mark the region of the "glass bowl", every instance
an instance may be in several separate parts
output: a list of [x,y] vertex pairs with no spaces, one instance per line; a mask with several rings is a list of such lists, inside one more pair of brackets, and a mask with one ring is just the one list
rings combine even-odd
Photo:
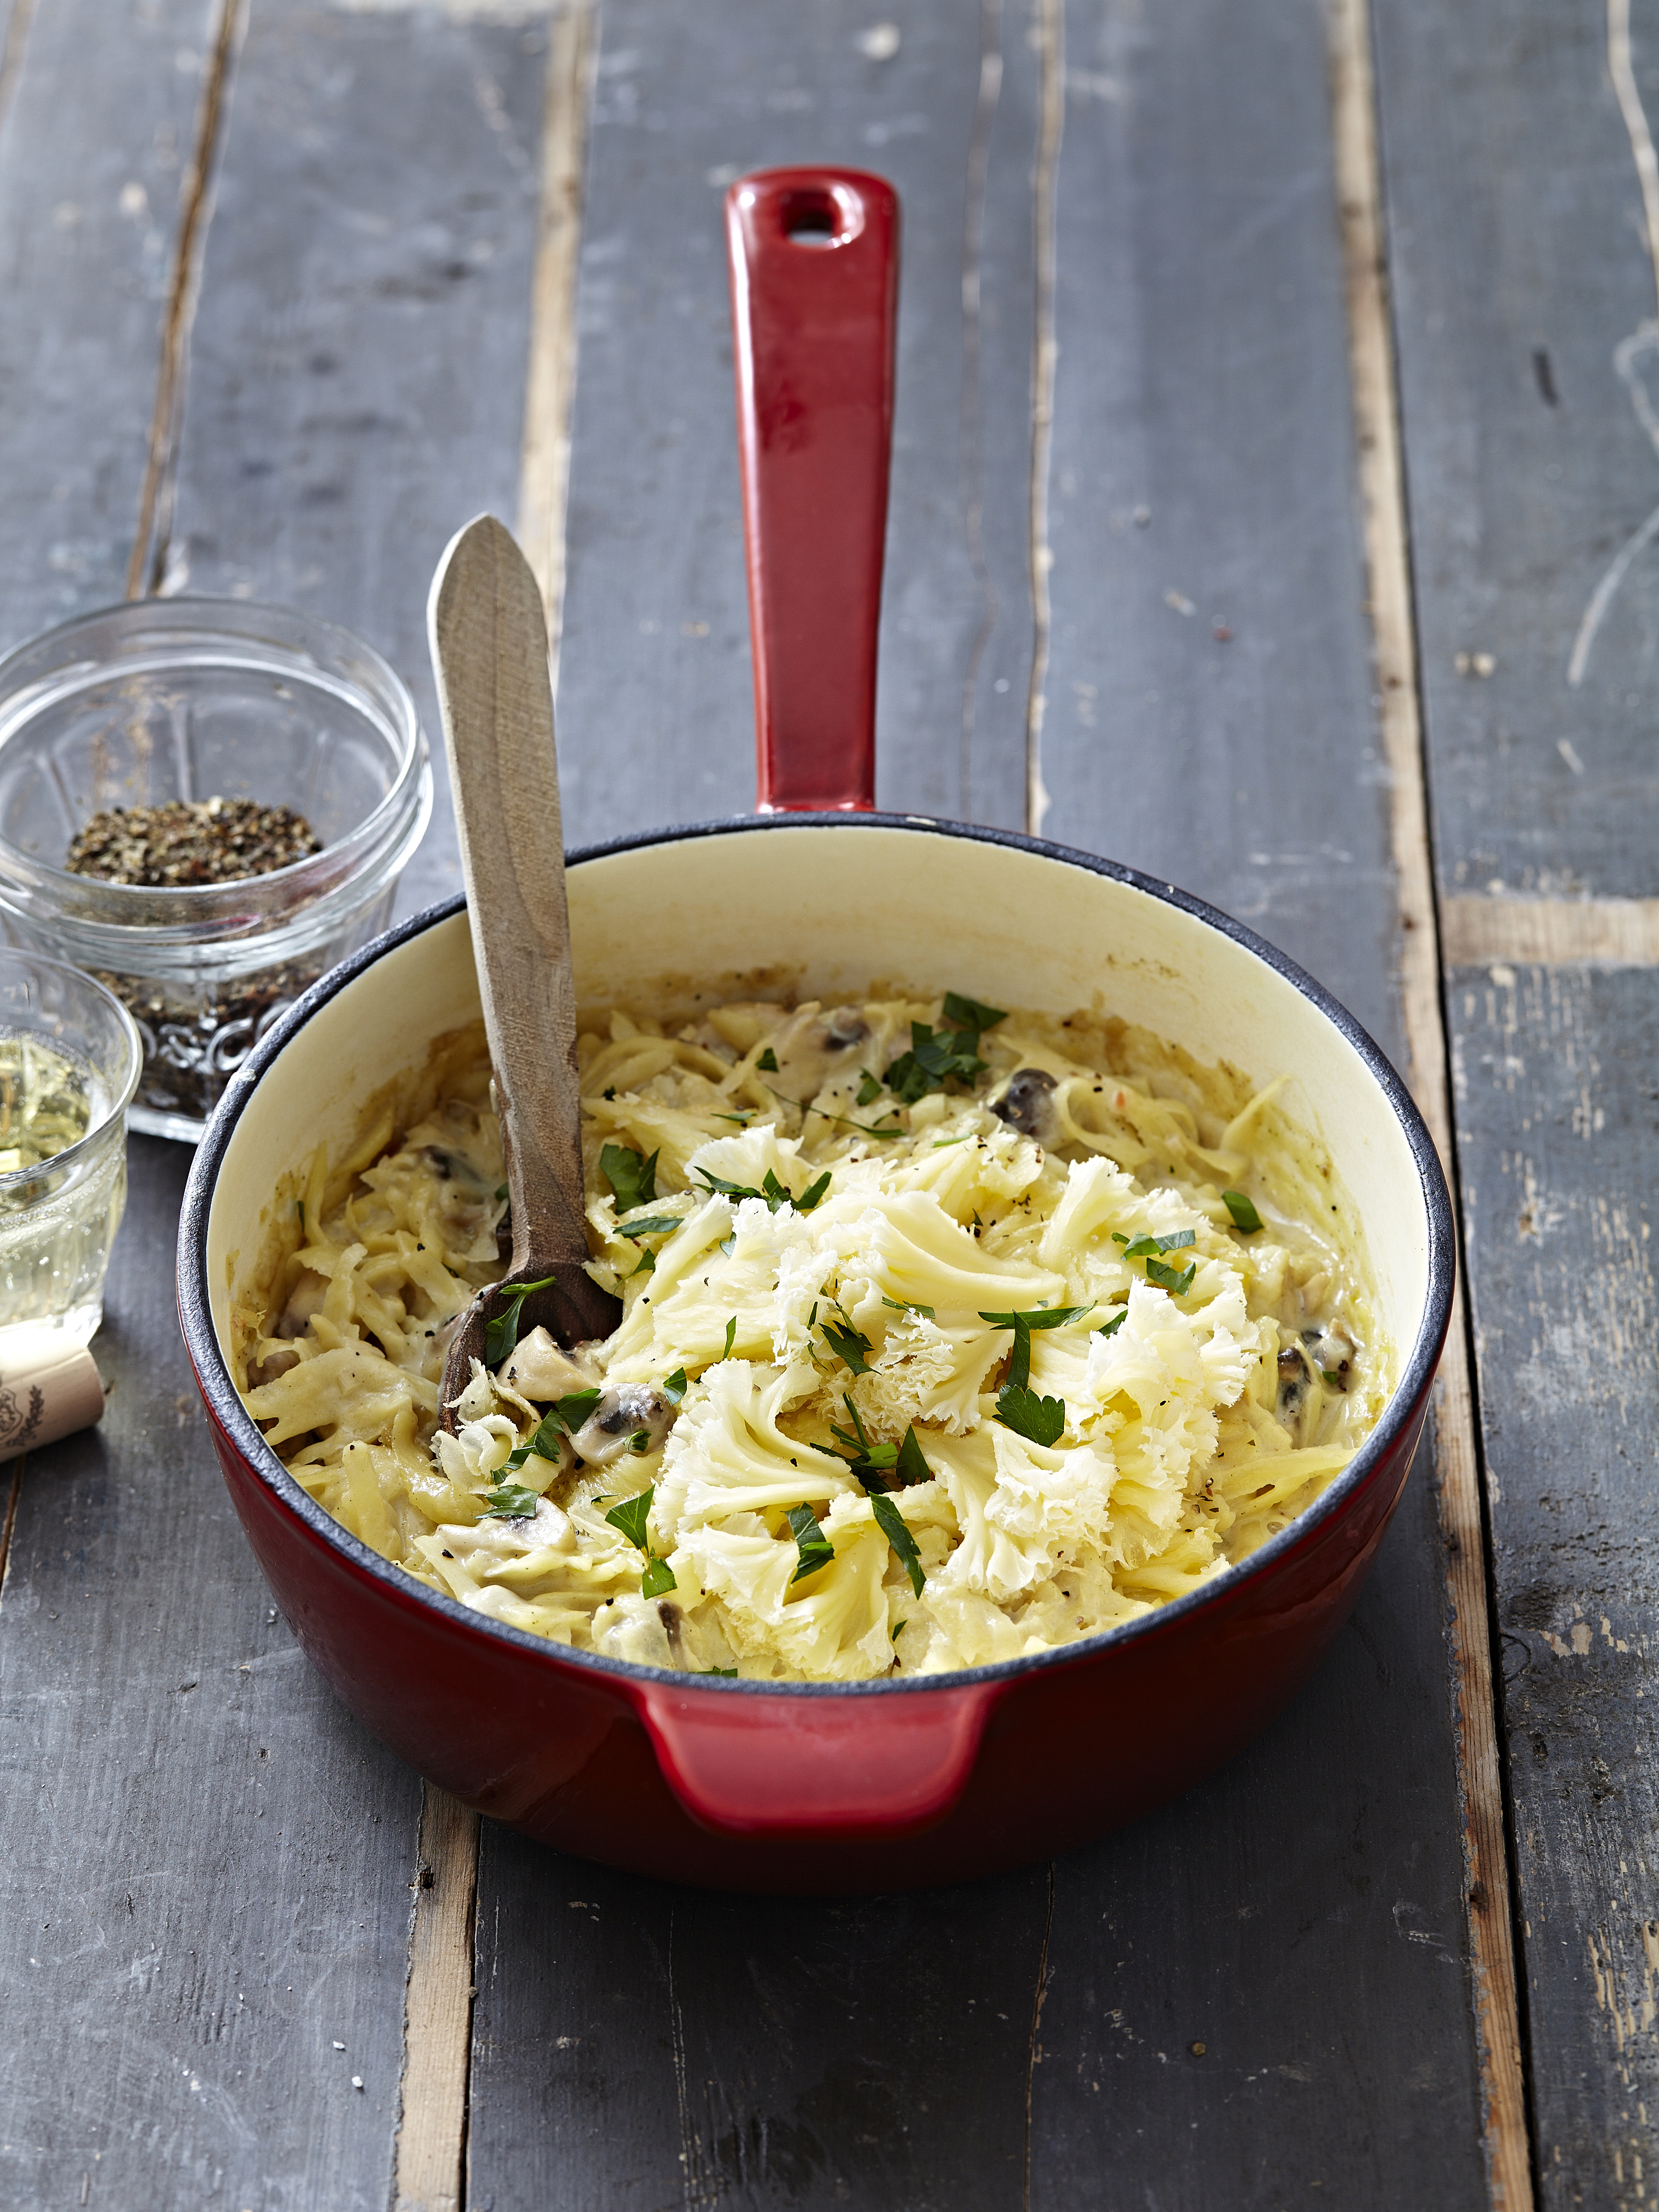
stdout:
[[[38,637],[0,661],[0,922],[13,942],[67,959],[108,987],[132,1014],[143,1042],[143,1066],[129,1119],[140,1130],[194,1142],[231,1074],[288,1005],[317,976],[385,926],[401,872],[424,834],[433,800],[428,750],[408,689],[380,655],[343,629],[317,617],[246,601],[182,598],[136,602],[82,617]],[[118,884],[69,872],[62,865],[73,838],[100,811],[216,797],[291,806],[323,841],[320,852],[268,873],[230,883],[163,889]]]
[[[64,963],[24,951],[0,948],[0,1048],[40,1046],[68,1064],[88,1109],[86,1131],[75,1142],[37,1164],[0,1174],[0,1331],[21,1323],[48,1322],[84,1344],[99,1327],[110,1249],[124,1212],[125,1194],[125,1115],[143,1065],[141,1040],[131,1015],[107,989]],[[14,1101],[9,1071],[0,1071],[0,1144],[8,1141]]]

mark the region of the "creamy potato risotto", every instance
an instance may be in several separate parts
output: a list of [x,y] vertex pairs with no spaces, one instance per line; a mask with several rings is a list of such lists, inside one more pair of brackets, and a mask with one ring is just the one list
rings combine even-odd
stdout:
[[1030,1654],[1100,1632],[1223,1576],[1320,1495],[1374,1426],[1394,1381],[1394,1350],[1378,1337],[1357,1220],[1322,1151],[1263,1089],[1098,1012],[1054,1017],[880,994],[862,1004],[726,1002],[675,1029],[617,1011],[579,1036],[592,1276],[623,1302],[616,1334],[568,1354],[508,1311],[458,1406],[458,1433],[439,1432],[439,1385],[449,1330],[477,1288],[498,1277],[506,1188],[481,1030],[451,1036],[344,1162],[313,1157],[301,1187],[282,1194],[270,1243],[237,1308],[245,1403],[293,1474],[334,1516],[412,1577],[501,1621],[587,1650],[694,1673],[821,1681],[931,1673]]

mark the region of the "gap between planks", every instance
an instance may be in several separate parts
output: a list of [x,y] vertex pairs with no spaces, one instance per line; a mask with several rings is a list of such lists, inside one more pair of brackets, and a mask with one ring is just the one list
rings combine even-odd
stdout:
[[1030,34],[1041,58],[1041,98],[1039,131],[1033,171],[1033,244],[1035,302],[1031,398],[1031,447],[1028,529],[1033,624],[1033,647],[1026,713],[1025,827],[1030,835],[1041,836],[1049,799],[1041,769],[1052,620],[1050,577],[1053,556],[1049,537],[1049,477],[1058,346],[1056,320],[1057,233],[1055,197],[1065,111],[1066,63],[1064,0],[1035,0]]
[[[1391,842],[1398,887],[1402,1001],[1413,1092],[1455,1185],[1447,1048],[1441,992],[1439,924],[1434,893],[1393,346],[1386,289],[1368,0],[1327,0],[1336,186],[1343,239],[1352,390],[1382,737],[1389,775]],[[1485,1528],[1473,1412],[1468,1341],[1460,1279],[1434,1399],[1440,1513],[1455,1662],[1469,1938],[1490,2197],[1500,2212],[1530,2212],[1534,2197],[1524,2085],[1503,1789],[1497,1729]]]
[[[411,1923],[393,2194],[395,2212],[458,2212],[464,2203],[479,1822],[477,1814],[429,1783],[423,1785],[417,1876]],[[542,183],[522,437],[518,535],[543,595],[556,679],[565,574],[565,520],[575,364],[575,301],[586,131],[596,48],[594,9],[580,4],[558,11],[550,20],[542,146]]]
[[218,0],[191,154],[180,184],[180,222],[161,331],[161,362],[134,540],[125,592],[130,601],[167,591],[169,553],[179,426],[182,419],[191,331],[198,303],[218,156],[222,145],[231,80],[246,27],[248,0]]
[[463,2166],[465,2154],[479,1819],[477,1814],[431,1784],[424,1784],[422,1796],[406,1990],[399,2118],[394,2145],[394,2212],[459,2212],[465,2200]]

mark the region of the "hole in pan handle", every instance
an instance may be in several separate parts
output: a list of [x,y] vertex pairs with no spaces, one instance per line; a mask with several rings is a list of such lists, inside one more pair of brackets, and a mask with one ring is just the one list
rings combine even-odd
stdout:
[[731,185],[726,201],[735,340],[734,354],[757,709],[757,808],[763,811],[870,810],[874,805],[874,721],[878,639],[891,441],[898,252],[898,197],[884,179],[854,170],[800,167],[755,172]]
[[651,1739],[664,1778],[695,1820],[717,1831],[732,1834],[895,1837],[929,1827],[951,1812],[969,1782],[990,1713],[1004,1692],[1000,1681],[909,1692],[873,1700],[856,1695],[820,1697],[686,1689],[651,1682],[634,1692],[635,1706]]

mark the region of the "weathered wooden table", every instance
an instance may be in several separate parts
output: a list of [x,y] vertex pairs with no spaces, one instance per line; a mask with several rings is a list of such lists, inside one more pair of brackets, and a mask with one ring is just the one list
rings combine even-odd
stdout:
[[[562,614],[561,740],[572,840],[750,803],[749,672],[719,193],[744,168],[789,158],[851,159],[892,176],[905,204],[901,374],[878,740],[884,805],[1035,828],[1158,871],[1252,921],[1334,988],[1406,1067],[1457,1176],[1472,1292],[1444,1365],[1435,1432],[1355,1620],[1300,1703],[1231,1768],[1155,1820],[1048,1867],[947,1893],[804,1905],[658,1888],[532,1848],[422,1788],[337,1709],[268,1604],[217,1478],[173,1321],[170,1265],[185,1153],[141,1138],[99,1355],[115,1387],[103,1428],[1,1472],[0,2198],[15,2207],[945,2208],[1637,2207],[1658,2189],[1656,1371],[1648,1179],[1659,1164],[1659,764],[1653,682],[1659,647],[1659,4],[1583,0],[607,0],[603,15],[529,0],[0,0],[0,643],[126,592],[233,592],[326,609],[383,646],[433,714],[422,625],[427,577],[451,529],[486,506],[517,521]],[[443,801],[403,904],[456,887]]]

